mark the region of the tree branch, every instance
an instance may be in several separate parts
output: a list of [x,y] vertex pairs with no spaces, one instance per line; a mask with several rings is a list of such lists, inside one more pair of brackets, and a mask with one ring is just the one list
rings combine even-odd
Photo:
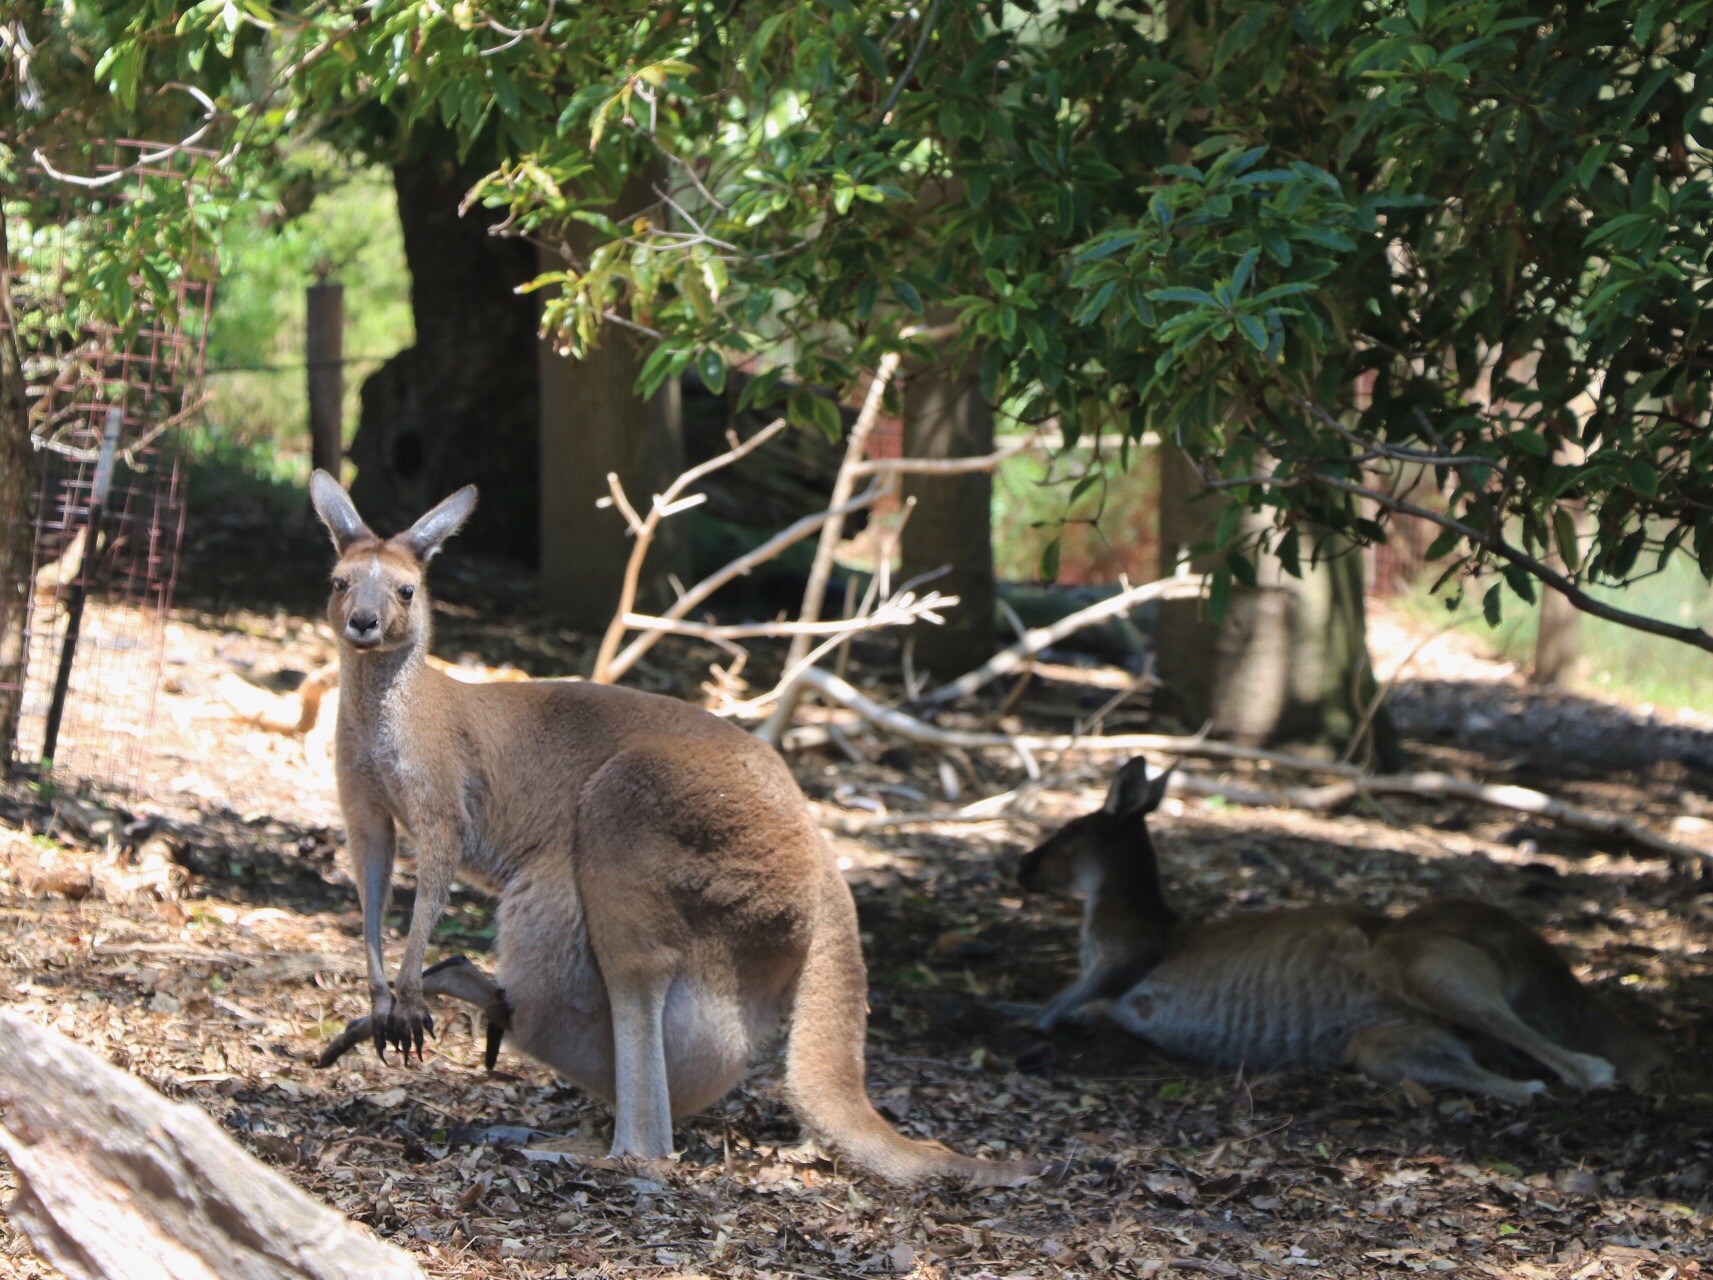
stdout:
[[1036,654],[1077,631],[1127,612],[1132,608],[1146,601],[1197,597],[1205,590],[1208,579],[1197,574],[1164,579],[1130,588],[1104,600],[1068,615],[1049,626],[1026,631],[1018,641],[993,657],[988,662],[926,696],[922,701],[931,705],[943,704],[968,695],[996,679],[1019,670]]
[[623,513],[635,536],[635,543],[627,563],[618,607],[598,649],[591,678],[595,683],[611,683],[617,678],[610,670],[617,648],[626,628],[625,621],[634,604],[641,568],[661,519],[683,508],[675,504],[685,489],[711,473],[740,460],[785,429],[786,419],[780,418],[758,431],[746,441],[678,476],[663,493],[655,497],[647,517],[640,519],[626,500],[616,475],[609,475],[608,480],[613,493],[612,500]]

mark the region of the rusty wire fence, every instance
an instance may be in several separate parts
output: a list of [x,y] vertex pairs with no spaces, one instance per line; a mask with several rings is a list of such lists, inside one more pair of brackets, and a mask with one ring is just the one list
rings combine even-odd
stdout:
[[[26,651],[14,761],[52,773],[55,784],[124,794],[136,784],[150,735],[185,515],[184,488],[173,429],[199,409],[213,281],[212,258],[195,236],[175,272],[131,280],[135,308],[124,325],[81,318],[76,305],[79,255],[104,236],[124,236],[145,192],[158,203],[163,187],[177,185],[188,208],[200,189],[190,172],[208,154],[181,150],[160,159],[154,144],[121,140],[93,147],[85,173],[125,175],[102,190],[100,201],[70,200],[55,178],[36,171],[6,202],[13,299],[40,475],[33,511],[0,511],[0,522],[31,525]],[[108,466],[102,462],[104,436],[110,435]]]

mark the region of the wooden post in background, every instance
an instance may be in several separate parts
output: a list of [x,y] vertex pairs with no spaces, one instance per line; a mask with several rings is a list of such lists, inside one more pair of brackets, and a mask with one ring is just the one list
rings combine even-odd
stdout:
[[343,454],[342,421],[343,397],[343,284],[321,280],[307,289],[306,334],[307,395],[312,464],[339,479]]

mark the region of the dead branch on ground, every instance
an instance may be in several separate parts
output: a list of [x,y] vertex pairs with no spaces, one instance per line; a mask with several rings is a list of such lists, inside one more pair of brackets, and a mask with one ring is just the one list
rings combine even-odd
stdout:
[[6,1210],[43,1258],[75,1280],[214,1280],[235,1275],[262,1280],[423,1280],[409,1254],[366,1233],[253,1158],[199,1108],[170,1101],[81,1046],[14,1013],[0,1013],[0,1105],[5,1111],[0,1146],[18,1181],[18,1192]]
[[1217,797],[1236,804],[1326,812],[1337,811],[1360,797],[1387,795],[1460,800],[1540,818],[1553,824],[1665,855],[1676,865],[1687,867],[1713,862],[1713,852],[1681,844],[1616,815],[1598,813],[1563,802],[1534,789],[1505,784],[1488,784],[1436,772],[1357,777],[1320,787],[1275,789],[1251,787],[1185,774],[1176,774],[1169,785],[1170,793],[1208,798]]
[[[943,728],[878,704],[844,680],[811,667],[800,674],[799,681],[830,702],[846,708],[877,727],[911,741],[943,748],[989,748],[1019,751],[1155,752],[1223,759],[1246,760],[1349,778],[1360,776],[1356,766],[1312,759],[1193,736],[1145,734],[1091,736],[1071,734],[1039,735],[969,731]],[[824,726],[806,726],[790,733],[783,745],[792,749],[815,744],[817,729],[824,735]]]
[[1026,631],[1016,643],[1001,651],[981,666],[925,696],[921,701],[933,705],[942,704],[970,694],[998,678],[1025,669],[1034,655],[1076,632],[1122,614],[1146,601],[1195,598],[1202,594],[1209,579],[1201,575],[1180,575],[1128,588],[1107,599],[1072,613],[1048,626]]

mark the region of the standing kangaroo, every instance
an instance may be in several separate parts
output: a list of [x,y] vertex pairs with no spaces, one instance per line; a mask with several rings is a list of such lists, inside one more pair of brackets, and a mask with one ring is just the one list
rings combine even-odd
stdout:
[[1439,899],[1395,920],[1350,903],[1266,912],[1201,924],[1185,923],[1166,903],[1145,818],[1162,800],[1170,771],[1151,772],[1140,757],[1120,769],[1102,809],[1074,820],[1025,856],[1019,875],[1024,889],[1078,890],[1085,895],[1080,978],[1041,1010],[1035,1024],[1042,1032],[1093,1000],[1108,999],[1113,1020],[1167,1053],[1223,1065],[1355,1067],[1379,1081],[1456,1086],[1520,1104],[1545,1089],[1542,1081],[1512,1079],[1477,1065],[1466,1033],[1520,1051],[1580,1090],[1606,1086],[1618,1076],[1638,1090],[1667,1059],[1662,1049],[1581,985],[1547,941],[1498,907],[1471,899]]
[[[522,1050],[615,1108],[613,1156],[663,1157],[672,1153],[672,1120],[711,1105],[733,1087],[784,1014],[791,1015],[785,1080],[798,1114],[867,1169],[898,1183],[948,1173],[985,1185],[1011,1184],[1043,1170],[1033,1163],[980,1161],[898,1135],[873,1109],[864,1087],[867,982],[853,900],[787,767],[771,748],[709,713],[676,700],[628,689],[565,681],[464,685],[427,664],[431,615],[423,569],[475,508],[473,486],[453,494],[403,533],[383,541],[369,529],[332,476],[316,471],[310,495],[338,551],[327,615],[340,644],[341,686],[336,742],[338,789],[361,900],[372,1015],[352,1026],[324,1062],[365,1034],[408,1052],[434,1030],[424,993],[457,995],[489,1010],[490,1056],[507,1029]],[[499,986],[462,960],[422,970],[429,938],[458,872],[498,896]],[[417,891],[397,983],[388,988],[382,942],[399,826],[415,838]]]

